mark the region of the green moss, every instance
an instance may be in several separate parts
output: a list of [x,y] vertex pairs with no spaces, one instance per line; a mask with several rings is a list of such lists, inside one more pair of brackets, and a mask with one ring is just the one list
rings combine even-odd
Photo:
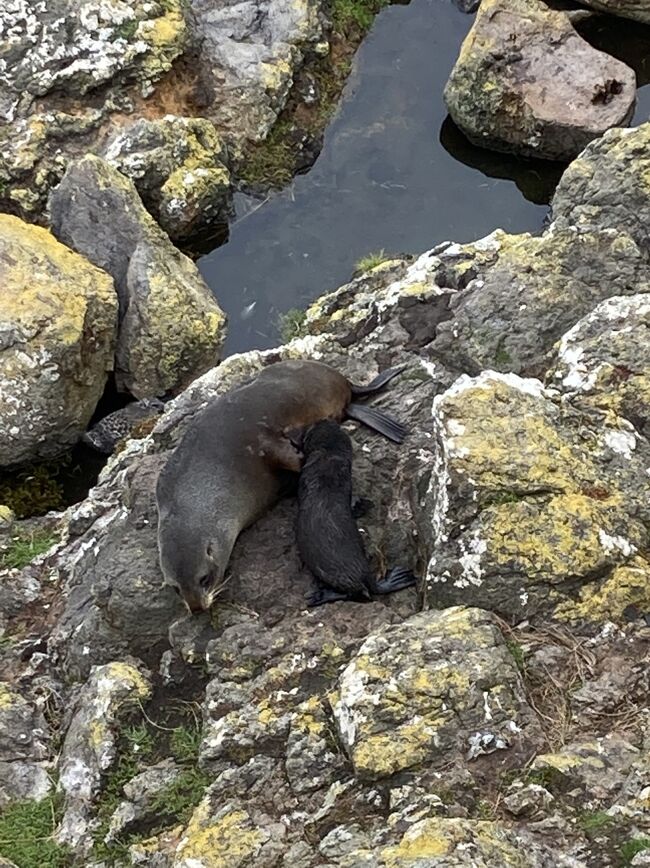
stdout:
[[528,783],[541,785],[548,789],[560,786],[564,781],[564,777],[558,769],[551,767],[537,769],[528,771],[524,776]]
[[138,30],[140,23],[139,19],[131,19],[133,20],[124,21],[115,28],[111,37],[111,41],[115,41],[118,39],[123,39],[129,42],[134,38]]
[[333,0],[331,10],[332,23],[335,31],[345,35],[354,34],[355,30],[365,33],[370,27],[376,14],[389,5],[389,0]]
[[507,366],[512,363],[512,359],[510,355],[506,350],[502,348],[498,348],[495,353],[494,360],[496,365],[503,366]]
[[175,759],[180,763],[196,762],[198,757],[201,738],[201,732],[197,725],[192,726],[181,726],[177,727],[172,731],[170,739],[170,749]]
[[525,656],[522,648],[516,641],[507,641],[506,645],[512,656],[519,671],[523,673],[525,669]]
[[196,767],[188,767],[183,770],[176,780],[167,787],[161,790],[152,801],[150,811],[157,819],[157,827],[156,831],[160,831],[171,823],[185,825],[189,820],[194,809],[200,801],[210,781],[209,775]]
[[73,863],[69,848],[58,845],[53,838],[54,831],[61,818],[61,801],[59,797],[48,797],[39,802],[28,801],[14,803],[4,808],[0,818],[0,855],[16,864],[20,868],[65,868]]
[[284,313],[280,314],[278,318],[277,326],[282,342],[286,343],[297,337],[301,337],[304,333],[304,327],[306,315],[306,311],[296,308],[292,308]]
[[19,519],[40,515],[52,510],[58,511],[64,508],[65,504],[62,484],[57,478],[62,468],[66,466],[67,461],[64,459],[57,462],[51,462],[35,465],[27,465],[16,472],[0,474],[0,502],[10,507]]
[[577,820],[579,826],[587,835],[596,834],[612,826],[615,822],[614,818],[603,811],[596,811],[594,812],[583,812],[578,815]]
[[0,569],[20,569],[30,563],[36,556],[45,552],[59,540],[58,534],[46,531],[23,535],[18,535],[11,540],[6,551],[0,553]]
[[640,837],[631,839],[623,844],[620,849],[620,855],[623,865],[626,866],[631,865],[632,861],[637,854],[646,850],[650,850],[650,838],[646,837]]
[[370,253],[356,262],[354,270],[358,273],[365,273],[380,265],[390,258],[383,248],[379,251]]

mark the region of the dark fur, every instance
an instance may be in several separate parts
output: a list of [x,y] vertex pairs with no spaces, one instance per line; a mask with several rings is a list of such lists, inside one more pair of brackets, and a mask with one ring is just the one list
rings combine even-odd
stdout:
[[352,495],[352,446],[349,436],[333,421],[322,421],[310,427],[305,433],[302,444],[304,463],[299,482],[297,533],[298,548],[303,562],[311,571],[319,584],[340,593],[332,594],[322,591],[311,598],[312,605],[337,599],[370,600],[374,594],[388,593],[414,583],[416,579],[407,571],[399,570],[378,582],[366,556],[362,538],[353,516]]

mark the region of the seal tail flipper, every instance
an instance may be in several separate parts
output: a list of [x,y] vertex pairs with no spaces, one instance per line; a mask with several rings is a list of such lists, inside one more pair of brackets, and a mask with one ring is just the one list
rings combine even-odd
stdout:
[[351,403],[346,409],[346,415],[350,418],[362,423],[396,443],[402,443],[408,431],[404,426],[388,414],[376,408],[359,404]]
[[386,384],[406,368],[405,364],[385,370],[380,373],[367,385],[362,385],[350,384],[351,391],[353,396],[358,397],[364,396],[375,393],[385,386]]
[[389,594],[398,591],[416,584],[417,580],[413,573],[409,570],[403,567],[394,567],[381,579],[376,581],[374,591],[377,594]]

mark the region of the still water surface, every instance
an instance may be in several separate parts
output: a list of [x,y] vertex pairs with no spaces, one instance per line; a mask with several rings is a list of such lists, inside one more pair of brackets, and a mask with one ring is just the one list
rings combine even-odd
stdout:
[[[448,0],[412,0],[408,6],[392,6],[381,13],[360,48],[338,112],[326,132],[323,149],[310,173],[297,177],[291,187],[263,204],[237,196],[238,217],[231,229],[229,243],[202,258],[198,266],[231,319],[226,353],[278,344],[277,318],[281,311],[304,306],[319,295],[346,282],[359,258],[380,248],[389,253],[418,253],[445,239],[468,241],[484,236],[498,226],[510,232],[539,231],[563,166],[542,161],[526,161],[472,147],[448,118],[441,93],[473,18],[457,10]],[[587,39],[634,65],[641,86],[650,80],[650,28],[602,16],[580,27]],[[650,112],[650,87],[640,91],[635,124],[647,119]]]

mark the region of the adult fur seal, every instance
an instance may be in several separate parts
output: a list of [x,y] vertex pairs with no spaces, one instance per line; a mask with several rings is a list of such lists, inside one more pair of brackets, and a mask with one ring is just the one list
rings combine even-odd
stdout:
[[299,482],[297,533],[298,548],[303,561],[313,574],[319,586],[318,590],[309,600],[310,607],[339,600],[369,600],[374,595],[391,593],[414,584],[417,580],[410,571],[400,567],[393,568],[383,579],[377,579],[368,561],[361,536],[354,519],[352,505],[352,446],[349,436],[333,421],[322,421],[310,427],[305,433],[302,444],[304,463]]
[[158,542],[161,568],[166,582],[174,586],[194,613],[208,608],[223,585],[226,569],[238,534],[270,508],[280,496],[289,471],[299,472],[302,457],[289,435],[325,418],[340,420],[346,415],[368,425],[398,443],[404,438],[405,428],[378,409],[352,403],[352,398],[373,393],[383,387],[401,368],[384,371],[366,386],[356,386],[328,365],[308,360],[287,360],[267,366],[250,382],[212,401],[192,424],[161,472],[157,486]]

